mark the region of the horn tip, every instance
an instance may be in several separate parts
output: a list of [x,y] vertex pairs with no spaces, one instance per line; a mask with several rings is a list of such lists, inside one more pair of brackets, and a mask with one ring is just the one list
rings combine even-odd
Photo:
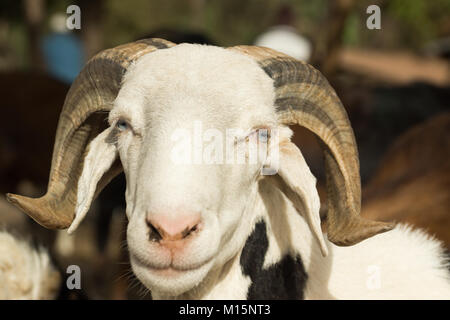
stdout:
[[62,215],[58,216],[54,213],[52,208],[48,205],[48,200],[45,196],[41,198],[32,198],[11,193],[6,193],[6,197],[7,201],[15,206],[25,213],[31,218],[44,227],[50,229],[64,229],[68,227],[71,223],[73,219],[70,215]]
[[10,203],[20,208],[20,209],[24,210],[23,205],[22,207],[23,200],[25,197],[15,194],[11,193],[6,193],[6,200]]
[[25,213],[34,219],[36,215],[36,202],[38,199],[31,198],[11,193],[7,193],[6,196],[7,201],[18,208]]
[[6,197],[7,201],[13,203],[11,202],[15,201],[15,194],[10,193],[6,193]]
[[328,232],[328,239],[336,245],[341,246],[351,246],[379,234],[387,232],[395,228],[396,224],[395,222],[387,222],[373,221],[364,219],[360,219],[356,225],[352,226],[347,226],[346,230],[340,230],[340,232]]

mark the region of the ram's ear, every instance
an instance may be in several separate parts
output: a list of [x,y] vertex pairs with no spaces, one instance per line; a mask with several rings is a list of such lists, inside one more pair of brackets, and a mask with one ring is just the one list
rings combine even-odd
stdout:
[[75,217],[68,230],[69,234],[75,231],[78,226],[84,218],[88,211],[92,202],[95,198],[97,190],[102,189],[102,187],[98,188],[99,182],[104,175],[113,165],[118,156],[118,153],[116,147],[113,142],[113,128],[108,128],[92,140],[88,148],[86,157],[84,159],[84,163],[82,173],[78,181],[77,200],[75,210]]
[[[302,154],[297,146],[289,140],[290,138],[282,137],[278,144],[277,155],[273,155],[273,148],[270,156],[272,163],[277,162],[276,169],[277,173],[271,177],[276,183],[280,189],[288,198],[293,204],[296,209],[306,220],[321,249],[323,256],[327,255],[328,251],[324,236],[321,229],[320,212],[320,200],[316,186],[316,179],[311,172]],[[278,157],[277,161],[273,159]]]

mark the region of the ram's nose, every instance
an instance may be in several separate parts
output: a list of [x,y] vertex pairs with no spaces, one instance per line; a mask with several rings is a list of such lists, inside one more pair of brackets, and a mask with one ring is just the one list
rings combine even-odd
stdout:
[[174,242],[180,243],[185,241],[188,238],[198,233],[201,226],[201,217],[199,213],[184,213],[182,214],[169,215],[161,214],[147,214],[146,218],[146,222],[150,230],[150,240],[160,242],[160,243],[170,245]]

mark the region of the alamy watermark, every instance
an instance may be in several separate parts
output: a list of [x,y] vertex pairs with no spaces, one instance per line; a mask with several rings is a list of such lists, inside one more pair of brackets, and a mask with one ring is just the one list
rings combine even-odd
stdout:
[[380,29],[381,29],[381,11],[379,6],[377,5],[371,5],[367,7],[366,12],[366,13],[371,15],[366,19],[366,25],[369,30]]
[[72,30],[77,29],[81,29],[81,10],[79,6],[75,5],[71,5],[67,7],[66,12],[69,15],[66,20],[66,25],[67,29]]
[[366,287],[370,290],[377,290],[381,288],[381,267],[377,265],[372,265],[368,266],[367,271],[368,276],[366,282]]
[[69,265],[66,270],[66,273],[69,274],[66,281],[66,285],[69,290],[80,289],[81,289],[81,270],[79,266],[77,265]]
[[251,164],[249,165],[261,164],[261,175],[273,175],[278,172],[279,162],[279,133],[277,129],[259,128],[247,131],[243,129],[231,128],[224,130],[210,128],[203,131],[203,125],[201,121],[194,121],[192,129],[178,128],[172,133],[171,138],[173,145],[171,149],[171,161],[175,164],[180,165],[205,164],[203,165],[224,164]]

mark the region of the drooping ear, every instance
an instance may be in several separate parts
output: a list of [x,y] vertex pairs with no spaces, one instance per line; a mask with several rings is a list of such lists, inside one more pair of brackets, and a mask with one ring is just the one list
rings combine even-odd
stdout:
[[283,138],[278,145],[278,157],[277,174],[272,177],[280,189],[288,198],[293,204],[299,214],[303,215],[319,245],[323,256],[327,255],[328,251],[324,236],[321,229],[320,212],[320,200],[316,186],[316,179],[311,172],[303,156],[298,147],[287,138]]
[[118,157],[118,153],[116,148],[111,139],[113,128],[110,127],[104,131],[91,141],[84,162],[82,173],[78,181],[77,200],[75,210],[75,216],[68,230],[69,235],[74,232],[86,215],[96,195],[97,185],[106,172],[114,165],[115,161]]

